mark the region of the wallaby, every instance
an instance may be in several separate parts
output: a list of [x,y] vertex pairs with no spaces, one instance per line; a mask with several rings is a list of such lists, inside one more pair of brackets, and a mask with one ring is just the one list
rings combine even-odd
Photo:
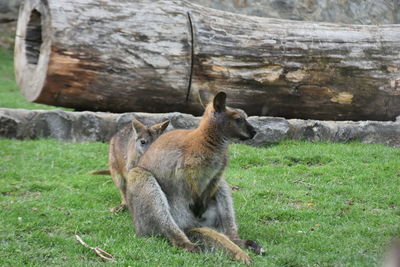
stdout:
[[400,267],[400,238],[399,240],[398,238],[393,240],[390,247],[388,253],[387,251],[386,255],[383,267]]
[[[249,248],[259,254],[263,253],[263,249],[255,242],[250,240],[243,240],[239,238],[234,212],[230,188],[222,176],[228,160],[227,150],[229,141],[235,139],[247,140],[253,138],[256,133],[254,128],[248,123],[246,113],[226,106],[226,96],[225,92],[219,92],[207,106],[198,128],[191,130],[174,130],[164,134],[155,141],[143,155],[139,161],[138,166],[130,170],[127,177],[126,200],[134,222],[137,235],[161,234],[167,237],[173,245],[196,253],[199,249],[199,245],[188,238],[196,237],[207,243],[218,244],[232,254],[233,258],[248,264],[251,260],[247,253],[242,250],[237,246]],[[204,92],[199,92],[203,103],[206,96]]]
[[126,207],[125,195],[126,191],[126,180],[127,170],[128,170],[136,166],[140,158],[153,142],[162,134],[169,124],[169,120],[164,121],[164,122],[147,127],[136,119],[134,119],[131,124],[124,127],[111,138],[109,148],[109,170],[102,170],[90,172],[93,174],[111,174],[113,180],[120,193],[121,199],[121,204],[110,209],[113,212],[118,212],[124,210]]

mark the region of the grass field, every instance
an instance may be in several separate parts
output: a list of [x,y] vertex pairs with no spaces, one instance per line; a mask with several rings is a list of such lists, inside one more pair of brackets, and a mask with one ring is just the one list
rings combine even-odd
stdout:
[[[286,266],[290,267],[311,266],[379,266],[386,246],[393,237],[400,235],[400,150],[379,145],[313,143],[286,141],[276,145],[258,149],[234,144],[230,151],[231,163],[225,174],[229,183],[238,187],[238,191],[233,191],[237,219],[242,237],[259,241],[268,252],[265,256],[252,255],[255,266]],[[107,210],[119,203],[119,196],[109,176],[91,176],[88,171],[106,167],[107,145],[100,143],[75,144],[46,140],[28,141],[0,140],[0,266],[84,266],[105,264],[94,252],[77,243],[73,234],[78,234],[90,245],[99,247],[116,256],[117,263],[105,265],[120,266],[240,266],[223,253],[191,254],[170,246],[166,239],[158,237],[137,238],[128,212],[113,214]],[[38,109],[54,109],[54,107],[30,103],[23,98],[15,82],[12,64],[12,52],[0,49],[0,107]]]
[[[267,250],[265,257],[251,254],[255,266],[379,266],[386,245],[392,237],[400,235],[400,150],[379,145],[313,143],[286,141],[276,145],[258,149],[240,145],[232,145],[230,151],[231,162],[226,174],[229,183],[241,188],[233,193],[237,219],[242,237],[259,241]],[[0,266],[84,266],[102,264],[102,260],[92,251],[77,243],[73,234],[78,233],[90,246],[98,246],[116,257],[117,263],[106,265],[119,266],[240,266],[223,253],[191,254],[172,247],[161,237],[136,238],[128,212],[113,214],[107,210],[119,203],[119,196],[109,176],[94,176],[86,173],[91,170],[106,167],[107,144],[98,143],[63,143],[51,140],[26,141],[0,140],[0,255]]]

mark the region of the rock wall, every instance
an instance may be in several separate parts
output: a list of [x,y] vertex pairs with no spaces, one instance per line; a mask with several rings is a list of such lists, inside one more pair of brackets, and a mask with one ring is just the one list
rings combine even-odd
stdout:
[[[194,129],[198,124],[201,118],[190,115],[179,113],[152,114],[146,113],[130,113],[116,114],[96,112],[69,112],[57,110],[48,111],[0,108],[0,138],[32,139],[45,138],[51,138],[63,141],[74,142],[88,142],[97,141],[106,142],[120,129],[135,118],[148,125],[154,124],[169,119],[170,124],[167,130],[178,129]],[[295,119],[291,120],[273,117],[250,117],[249,121],[257,130],[256,136],[251,140],[243,142],[248,145],[257,146],[278,142],[284,139],[291,139],[313,141],[322,141],[341,142],[358,141],[369,144],[374,143],[400,147],[400,120],[393,122],[361,121],[360,122],[346,121],[335,122],[331,121],[299,120]]]

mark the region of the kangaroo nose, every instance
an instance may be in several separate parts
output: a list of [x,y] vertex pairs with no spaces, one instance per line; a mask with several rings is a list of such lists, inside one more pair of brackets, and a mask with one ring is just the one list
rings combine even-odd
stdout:
[[256,134],[257,133],[255,129],[252,129],[250,133],[251,133],[251,138],[253,138]]

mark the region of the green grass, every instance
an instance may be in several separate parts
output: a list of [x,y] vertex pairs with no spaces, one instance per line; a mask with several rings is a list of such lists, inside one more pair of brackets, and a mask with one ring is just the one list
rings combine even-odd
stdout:
[[68,109],[45,105],[28,102],[23,96],[15,81],[15,77],[13,63],[13,55],[12,51],[0,48],[0,107],[5,108],[13,108],[36,109],[43,109],[47,110],[52,109],[59,109],[68,110]]
[[[304,142],[287,141],[270,147],[258,149],[241,145],[233,145],[230,150],[230,165],[226,172],[227,182],[241,188],[233,193],[237,219],[242,237],[259,241],[267,250],[265,257],[251,254],[255,266],[379,266],[385,248],[390,239],[400,234],[400,150],[380,145],[308,143]],[[51,140],[28,141],[0,140],[0,255],[0,266],[83,266],[104,264],[94,252],[75,242],[74,233],[79,234],[90,246],[97,246],[114,255],[117,261],[113,266],[240,266],[223,253],[191,254],[171,246],[163,237],[135,237],[133,226],[128,212],[112,214],[107,209],[119,203],[119,196],[109,176],[95,176],[87,174],[89,170],[106,167],[107,144],[97,143],[63,143]]]

